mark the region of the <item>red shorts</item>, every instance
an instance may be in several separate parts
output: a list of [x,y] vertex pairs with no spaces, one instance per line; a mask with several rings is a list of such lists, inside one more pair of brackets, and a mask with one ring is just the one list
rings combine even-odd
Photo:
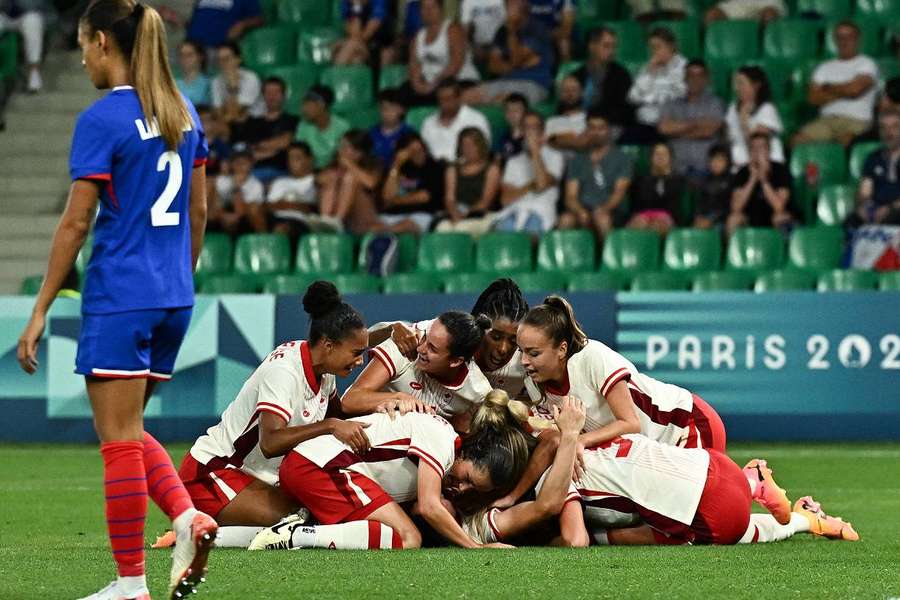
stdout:
[[654,529],[654,536],[659,544],[681,544],[686,543],[727,545],[736,544],[744,534],[749,526],[751,510],[751,497],[749,485],[743,472],[738,465],[725,455],[714,450],[709,450],[710,460],[707,478],[695,516],[690,526],[680,523],[661,515],[638,508],[640,513],[646,523]]
[[366,519],[375,510],[393,501],[391,497],[374,481],[364,475],[340,468],[324,469],[296,452],[290,451],[282,462],[279,473],[280,487],[291,497],[310,510],[319,523],[326,525]]
[[183,460],[178,473],[196,508],[215,518],[221,510],[245,488],[256,479],[238,469],[230,468],[211,471],[204,465],[200,463],[188,452]]
[[699,436],[702,448],[715,450],[724,453],[726,450],[726,434],[724,425],[720,417],[710,405],[697,395],[693,394],[692,424],[696,429]]

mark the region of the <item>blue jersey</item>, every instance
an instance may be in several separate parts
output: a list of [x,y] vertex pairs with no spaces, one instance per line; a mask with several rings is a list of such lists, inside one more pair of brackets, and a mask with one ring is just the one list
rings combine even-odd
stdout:
[[176,152],[169,151],[154,125],[147,125],[136,91],[129,86],[119,86],[80,115],[76,123],[70,159],[70,173],[73,180],[86,179],[101,182],[100,205],[94,228],[92,253],[85,276],[81,310],[86,314],[103,314],[136,310],[193,306],[193,292],[189,203],[192,170],[205,162],[208,151],[200,120],[192,104],[184,99],[193,120]]

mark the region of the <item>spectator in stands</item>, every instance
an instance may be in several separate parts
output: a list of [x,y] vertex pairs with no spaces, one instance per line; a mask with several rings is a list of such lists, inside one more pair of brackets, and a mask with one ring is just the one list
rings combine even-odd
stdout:
[[648,62],[640,71],[629,92],[628,100],[637,108],[637,124],[626,132],[627,143],[651,143],[659,138],[656,128],[659,121],[662,106],[667,102],[684,97],[686,92],[685,75],[684,73],[687,61],[678,51],[676,39],[670,30],[658,26],[651,31],[648,40],[650,58]]
[[489,143],[491,139],[490,128],[486,118],[482,113],[462,103],[460,84],[456,79],[449,78],[442,81],[436,89],[436,96],[438,107],[438,111],[426,118],[422,126],[421,136],[434,159],[450,162],[455,161],[457,156],[457,143],[461,130],[470,127],[475,127],[482,131]]
[[292,142],[287,151],[287,174],[276,178],[271,185],[265,206],[274,232],[288,235],[293,238],[297,237],[302,229],[303,220],[296,217],[318,212],[318,192],[314,170],[312,149],[304,142]]
[[601,241],[613,228],[616,213],[625,198],[631,183],[633,169],[632,160],[614,145],[611,126],[603,111],[593,107],[588,114],[585,136],[588,145],[584,151],[577,154],[569,164],[564,191],[565,212],[560,216],[559,228],[591,228]]
[[774,227],[787,231],[795,220],[790,208],[791,186],[791,174],[784,163],[773,161],[769,135],[763,132],[755,132],[750,135],[750,154],[749,163],[743,166],[736,174],[734,178],[730,213],[726,221],[726,230],[729,235],[740,226],[763,227]]
[[382,165],[389,165],[393,162],[397,141],[404,135],[413,130],[404,120],[406,111],[401,93],[396,89],[386,89],[379,92],[378,99],[380,122],[368,130],[374,145],[374,151],[380,160]]
[[488,59],[488,71],[497,78],[466,91],[466,103],[479,104],[501,102],[510,93],[522,93],[531,105],[539,103],[548,96],[553,77],[553,43],[551,35],[540,21],[534,18],[530,13],[527,0],[506,0],[506,22],[497,32]]
[[853,143],[872,141],[878,141],[880,138],[880,115],[889,112],[900,112],[900,77],[895,77],[885,82],[877,103],[872,127],[862,134],[853,139]]
[[206,164],[207,184],[224,170],[231,153],[231,146],[228,140],[228,128],[217,112],[207,105],[198,105],[196,109],[202,125],[209,150]]
[[747,165],[750,159],[748,141],[752,134],[763,134],[768,138],[771,151],[771,160],[782,164],[785,160],[784,148],[779,136],[783,133],[783,125],[777,110],[772,102],[768,79],[764,71],[757,66],[744,66],[737,71],[734,77],[735,100],[730,104],[726,114],[726,128],[731,147],[731,156],[733,164],[738,168]]
[[626,3],[630,9],[632,16],[641,23],[646,24],[661,20],[678,20],[682,19],[686,16],[687,12],[686,0],[627,0]]
[[521,151],[524,143],[523,120],[529,109],[528,101],[522,94],[513,93],[508,95],[504,101],[504,113],[507,129],[501,139],[496,142],[496,149],[500,159],[504,162]]
[[457,159],[446,166],[444,207],[447,218],[438,225],[437,231],[457,231],[469,233],[477,237],[487,232],[493,219],[493,213],[496,209],[500,185],[501,172],[498,164],[491,160],[490,146],[487,138],[479,128],[469,127],[462,130],[459,135]]
[[474,65],[465,32],[460,24],[452,21],[444,16],[443,0],[422,0],[421,7],[423,26],[415,36],[410,46],[409,55],[409,79],[403,88],[405,93],[407,106],[431,105],[436,103],[436,88],[444,80],[450,78],[469,84],[480,80],[480,75]]
[[650,172],[646,175],[638,175],[635,179],[631,192],[631,216],[627,227],[641,229],[650,229],[664,235],[679,221],[682,197],[686,189],[686,179],[674,171],[672,152],[667,144],[660,142],[652,146]]
[[349,124],[339,116],[332,114],[330,108],[334,101],[334,95],[331,89],[322,85],[314,85],[307,92],[303,99],[301,107],[302,119],[298,125],[295,134],[294,139],[298,141],[304,141],[312,148],[316,170],[326,167],[331,162],[341,138],[350,128]]
[[43,84],[40,68],[42,57],[45,26],[45,18],[42,11],[46,9],[43,0],[0,0],[0,33],[10,30],[19,32],[22,36],[24,48],[24,55],[28,73],[26,88],[29,93],[36,93],[42,90]]
[[338,65],[363,64],[369,63],[372,56],[380,57],[380,49],[390,44],[393,24],[388,0],[340,0],[340,12],[344,25],[344,38],[337,43],[334,49],[332,62]]
[[261,95],[261,84],[258,76],[252,71],[241,68],[241,50],[236,42],[225,42],[217,51],[218,63],[220,71],[219,75],[214,78],[211,85],[211,95],[213,107],[219,110],[226,123],[230,125],[245,121],[249,116],[259,116],[264,113],[265,108]]
[[575,20],[575,9],[573,0],[529,0],[531,15],[543,24],[546,29],[551,33],[556,46],[557,60],[563,62],[571,59],[571,46],[573,27]]
[[616,59],[618,37],[615,31],[604,26],[592,31],[589,38],[587,61],[573,73],[582,83],[587,110],[595,108],[606,115],[613,130],[611,135],[617,140],[623,128],[630,126],[634,123],[634,109],[628,100],[628,94],[632,84],[632,76]]
[[287,149],[291,142],[299,121],[297,117],[284,112],[284,104],[286,92],[285,82],[277,77],[268,77],[263,84],[263,96],[266,112],[260,117],[251,117],[235,127],[232,133],[232,141],[246,143],[251,149],[255,161],[254,176],[266,184],[287,171]]
[[358,234],[378,230],[378,220],[375,208],[375,197],[382,173],[382,167],[375,152],[372,140],[368,133],[359,129],[352,129],[345,132],[340,140],[335,163],[322,177],[322,188],[320,214],[341,224],[354,233]]
[[557,219],[557,203],[559,195],[559,185],[564,169],[564,159],[562,154],[544,142],[544,119],[539,113],[529,111],[524,118],[523,126],[525,139],[523,151],[507,161],[503,171],[501,193],[501,202],[503,206],[494,223],[494,228],[501,231],[525,231],[535,234],[540,234],[553,228]]
[[719,20],[757,20],[765,25],[772,21],[785,16],[788,12],[784,0],[725,0],[717,3],[705,12],[704,18],[707,25]]
[[708,166],[706,172],[697,185],[697,199],[692,227],[705,228],[720,227],[730,210],[732,191],[731,161],[728,146],[717,144],[711,147],[708,152]]
[[180,91],[195,105],[207,105],[211,103],[211,82],[205,73],[206,69],[206,59],[204,50],[197,42],[186,40],[179,45],[178,52],[178,62],[180,69],[180,76],[176,78],[176,83]]
[[418,234],[428,231],[435,214],[443,208],[444,194],[444,174],[442,166],[430,154],[423,140],[414,131],[399,139],[394,161],[385,179],[382,190],[382,210],[378,217],[382,224],[392,232],[410,232]]
[[557,115],[549,118],[546,123],[545,134],[550,145],[559,150],[571,152],[581,150],[586,147],[587,141],[583,135],[586,128],[586,112],[584,108],[583,90],[579,79],[571,74],[564,77],[559,83],[557,97]]
[[264,21],[260,5],[258,0],[198,0],[187,28],[186,38],[197,42],[205,48],[216,48],[222,46],[228,42],[236,42],[249,30],[263,25]]
[[217,176],[214,192],[209,198],[209,208],[207,222],[207,228],[212,231],[224,231],[233,235],[251,232],[265,232],[267,228],[267,220],[262,206],[265,200],[263,184],[252,175],[253,161],[251,151],[245,144],[236,144],[233,149],[229,163],[230,174]]
[[718,139],[724,124],[725,109],[724,104],[709,88],[709,74],[706,64],[701,60],[695,59],[688,62],[685,70],[686,98],[673,100],[663,105],[658,129],[661,134],[668,137],[674,156],[674,166],[677,173],[691,177],[696,177],[702,174],[706,167],[708,151]]
[[875,150],[866,158],[858,191],[858,210],[848,218],[848,225],[857,226],[869,223],[886,224],[900,224],[900,111],[886,111],[880,115],[879,126],[883,146]]
[[506,20],[505,0],[461,0],[459,8],[459,18],[460,22],[466,30],[471,41],[474,57],[479,64],[484,63],[487,59],[489,51],[497,32]]
[[870,57],[859,54],[860,29],[853,21],[842,21],[834,29],[833,33],[837,54],[836,58],[820,64],[814,71],[809,85],[807,99],[809,103],[820,108],[820,116],[803,127],[792,139],[793,145],[811,142],[838,142],[846,146],[857,136],[868,129],[872,121],[879,75],[878,66]]

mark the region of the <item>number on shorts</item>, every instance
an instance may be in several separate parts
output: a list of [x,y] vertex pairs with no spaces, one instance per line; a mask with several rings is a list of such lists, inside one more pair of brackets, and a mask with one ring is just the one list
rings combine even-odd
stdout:
[[157,171],[162,172],[169,168],[168,180],[164,189],[151,208],[151,223],[153,227],[176,226],[180,225],[180,213],[168,211],[181,187],[183,176],[182,163],[179,153],[172,151],[168,151],[160,155],[157,165]]

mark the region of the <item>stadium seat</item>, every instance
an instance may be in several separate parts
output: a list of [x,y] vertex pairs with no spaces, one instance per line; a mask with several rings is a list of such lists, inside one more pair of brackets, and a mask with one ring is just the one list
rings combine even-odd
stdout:
[[765,72],[768,78],[773,101],[778,105],[779,113],[783,118],[783,110],[781,103],[789,99],[792,85],[792,73],[795,66],[794,59],[790,60],[775,57],[763,56],[762,58],[746,63],[762,68]]
[[894,271],[882,272],[879,277],[879,289],[883,291],[900,291],[900,270]]
[[431,106],[421,106],[410,109],[406,114],[406,121],[412,128],[419,132],[420,132],[424,121],[432,114],[437,113],[437,107]]
[[335,234],[313,233],[302,237],[299,242],[296,259],[296,272],[301,273],[319,275],[330,275],[342,273],[349,273],[353,271],[354,248],[354,240],[352,236],[345,234]]
[[468,234],[460,233],[430,233],[423,236],[420,240],[418,251],[417,271],[421,272],[438,273],[455,273],[470,270],[473,266],[474,245],[472,239]]
[[753,288],[755,292],[808,291],[814,289],[816,282],[816,277],[815,273],[793,269],[780,269],[760,274],[757,278]]
[[569,74],[574,72],[583,66],[584,62],[582,61],[569,61],[561,64],[556,71],[555,84],[557,85]]
[[657,27],[662,27],[671,31],[677,40],[679,52],[689,59],[696,58],[701,58],[703,55],[703,50],[700,43],[700,27],[698,19],[689,18],[682,20],[655,21],[648,28],[648,32]]
[[19,291],[20,295],[33,296],[38,294],[43,281],[43,275],[35,275],[33,276],[29,276],[22,280]]
[[490,274],[474,272],[467,272],[463,273],[451,273],[444,276],[444,291],[447,293],[464,293],[479,294],[489,285],[494,281],[494,276]]
[[259,3],[265,23],[273,23],[277,21],[278,17],[278,0],[260,0]]
[[433,293],[440,292],[441,287],[441,283],[437,278],[430,274],[424,273],[398,273],[385,278],[383,284],[383,290],[385,294],[410,294]]
[[648,174],[650,167],[650,146],[629,144],[619,146],[620,150],[632,159],[635,174]]
[[539,241],[537,253],[537,271],[561,271],[570,273],[577,272],[590,271],[594,269],[596,254],[596,243],[594,235],[589,230],[556,230],[545,233]]
[[617,291],[625,289],[626,280],[622,274],[608,271],[596,271],[592,272],[586,272],[574,273],[569,277],[568,290],[572,292],[611,291]]
[[394,65],[386,65],[382,66],[379,76],[379,90],[383,90],[389,88],[397,88],[403,85],[408,79],[408,73],[407,66],[402,64],[396,64]]
[[639,273],[632,279],[630,290],[634,292],[675,291],[685,291],[687,288],[687,279],[681,274],[669,271],[651,271]]
[[266,76],[280,77],[286,84],[286,93],[284,105],[286,112],[296,116],[300,115],[302,100],[307,90],[318,81],[319,73],[319,67],[310,63],[287,66],[280,66],[265,70]]
[[528,272],[533,269],[531,237],[528,233],[512,232],[493,232],[480,237],[476,246],[476,268],[479,272],[492,273],[515,273]]
[[233,275],[219,275],[211,276],[202,283],[200,289],[201,293],[208,294],[251,294],[257,292],[258,286],[256,278],[245,275]]
[[859,180],[862,176],[863,167],[866,160],[871,153],[881,147],[881,143],[876,141],[870,142],[860,142],[853,145],[850,152],[849,169],[850,176],[855,180]]
[[574,3],[576,6],[576,19],[579,24],[586,22],[598,23],[604,21],[616,19],[619,15],[619,2],[612,0],[581,0]]
[[639,61],[646,62],[647,58],[647,46],[645,36],[640,24],[636,21],[606,21],[603,25],[616,32],[618,39],[617,60],[623,63],[626,61]]
[[728,269],[758,272],[780,268],[784,259],[784,243],[780,232],[770,228],[747,228],[736,229],[729,241],[726,253],[726,265]]
[[[286,236],[279,234],[247,234],[238,238],[235,253],[235,273],[239,275],[251,275],[260,276],[284,273],[288,273],[290,266],[290,246]],[[261,284],[261,280],[254,282],[254,285]]]
[[851,291],[863,291],[875,289],[878,284],[878,274],[874,272],[856,269],[835,269],[821,275],[818,280],[817,287],[818,291],[836,291],[840,292]]
[[381,279],[373,275],[358,273],[340,273],[335,276],[333,281],[338,290],[343,294],[378,293],[381,287]]
[[341,115],[351,128],[355,128],[359,129],[368,130],[379,122],[380,118],[380,112],[376,104],[368,107],[357,107],[341,113]]
[[513,278],[523,292],[563,292],[566,288],[566,277],[562,272],[546,271],[538,271],[515,274]]
[[883,57],[875,61],[878,63],[880,78],[881,80],[886,81],[896,77],[900,76],[900,61],[893,57]]
[[19,38],[17,33],[12,31],[8,31],[0,34],[0,81],[14,78],[17,73],[19,49]]
[[374,102],[372,86],[373,86],[371,70],[366,66],[353,65],[349,66],[335,66],[327,67],[321,74],[320,83],[332,89],[335,96],[335,101],[332,107],[334,111],[344,114],[362,108],[367,108]]
[[863,19],[880,21],[884,23],[896,23],[900,18],[900,0],[856,0],[855,14]]
[[[805,221],[812,221],[811,209],[817,188],[825,185],[846,182],[847,169],[845,151],[842,145],[838,143],[808,143],[796,146],[791,156],[789,167],[793,179],[795,194],[795,202],[801,207]],[[815,165],[817,173],[811,185],[807,172],[811,165]]]
[[480,105],[473,107],[483,114],[488,122],[492,140],[497,140],[502,138],[508,127],[505,117],[505,111],[502,105]]
[[734,67],[744,63],[758,56],[759,50],[758,25],[756,21],[746,20],[724,20],[711,23],[707,29],[705,41],[705,58],[709,64],[727,64]]
[[724,291],[748,291],[753,282],[753,278],[751,274],[741,271],[708,271],[696,275],[693,279],[691,290],[695,292]]
[[799,228],[792,232],[788,248],[788,266],[803,269],[818,271],[823,271],[837,268],[840,264],[844,248],[844,233],[840,227],[830,227],[820,226]]
[[818,57],[820,25],[816,21],[805,19],[780,19],[767,24],[763,36],[763,56],[784,63],[790,63],[799,59],[810,59]]
[[233,261],[233,242],[229,235],[221,233],[207,233],[204,237],[204,242],[194,273],[199,280],[211,275],[227,274],[231,272]]
[[[860,53],[873,57],[881,56],[883,54],[882,47],[883,36],[881,35],[882,25],[879,21],[868,19],[857,19],[854,21],[860,29],[861,36],[860,45]],[[824,55],[829,58],[837,56],[837,50],[834,42],[833,31],[839,20],[832,20],[827,27],[824,35],[825,45]]]
[[712,229],[682,228],[675,228],[667,236],[664,243],[663,260],[664,267],[669,270],[687,272],[706,271],[719,269],[721,261],[721,241],[719,231]]
[[[397,258],[396,271],[401,272],[405,272],[413,270],[415,266],[418,242],[415,235],[408,233],[402,233],[397,235],[398,244],[397,249],[398,254]],[[359,271],[365,271],[366,267],[366,249],[370,240],[376,235],[373,233],[367,233],[361,239],[357,262],[357,267]]]
[[279,0],[277,14],[280,22],[301,26],[305,28],[318,27],[327,27],[332,25],[332,12],[328,3],[321,0]]
[[242,59],[248,68],[256,70],[277,66],[289,65],[295,62],[295,54],[296,34],[294,28],[283,26],[263,27],[248,32],[240,42]]
[[849,18],[852,12],[852,4],[851,0],[798,0],[796,10],[797,14],[817,14],[826,19],[844,19]]
[[307,289],[316,279],[314,275],[283,274],[266,278],[262,288],[264,292],[270,294],[282,294],[303,295]]
[[831,184],[822,188],[818,198],[817,209],[818,222],[823,225],[841,225],[854,209],[856,205],[856,191],[855,186],[848,184]]
[[619,229],[613,231],[606,239],[602,253],[602,268],[627,274],[632,274],[643,271],[654,271],[658,269],[660,257],[660,237],[656,232],[648,230],[628,229]]
[[316,29],[305,29],[301,31],[297,39],[296,56],[300,64],[309,63],[324,66],[329,65],[332,60],[332,48],[339,38],[338,34],[334,30],[327,28],[318,28]]

